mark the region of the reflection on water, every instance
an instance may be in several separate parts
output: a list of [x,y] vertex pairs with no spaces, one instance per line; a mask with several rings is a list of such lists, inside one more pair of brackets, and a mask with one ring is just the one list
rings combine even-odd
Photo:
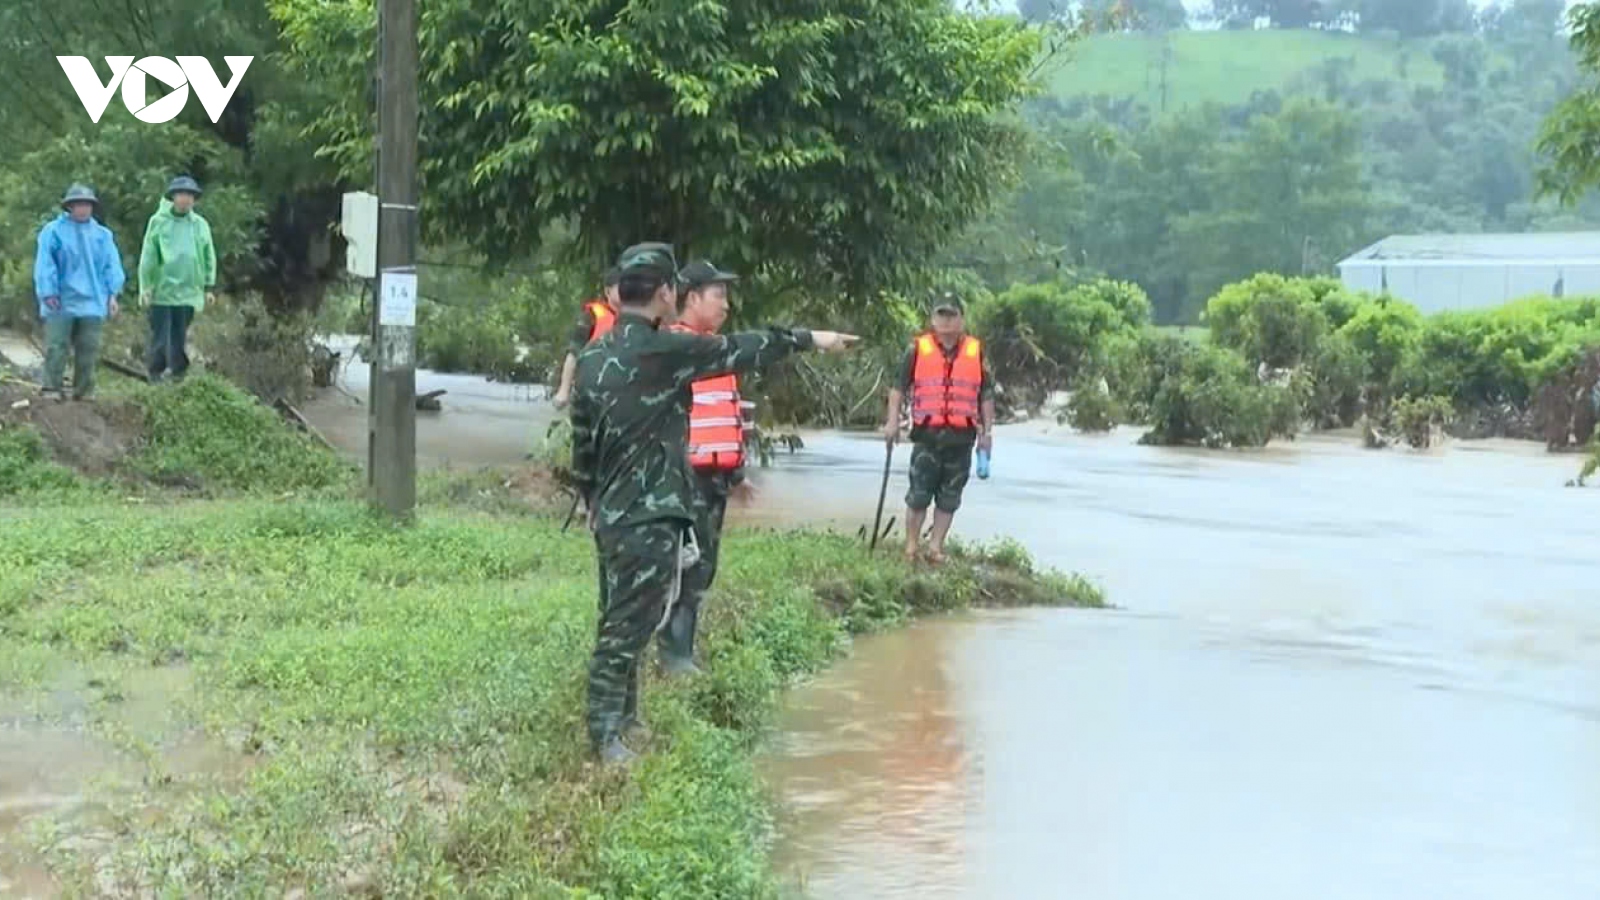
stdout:
[[[874,896],[909,882],[953,886],[965,879],[963,830],[971,798],[970,778],[976,773],[967,749],[942,650],[950,623],[929,623],[876,639],[870,656],[848,661],[823,676],[788,707],[781,753],[772,759],[771,775],[784,783],[790,808],[806,823],[788,850],[797,860],[822,856],[853,871],[850,887],[860,896]],[[829,883],[827,870],[801,873],[816,891]]]
[[[1513,445],[1425,453],[1366,453],[1339,439],[1307,439],[1273,453],[1221,454],[1136,447],[1126,437],[1006,436],[995,479],[972,486],[955,531],[969,538],[1011,533],[1047,563],[1081,570],[1104,584],[1123,612],[1024,611],[937,623],[861,641],[852,659],[793,697],[769,771],[789,806],[778,862],[812,898],[1285,898],[1600,898],[1600,505],[1596,493],[1561,488],[1573,464]],[[817,437],[793,464],[758,474],[764,502],[746,521],[820,516],[850,531],[872,519],[882,448],[871,440]],[[897,512],[905,481],[901,456],[885,516]]]

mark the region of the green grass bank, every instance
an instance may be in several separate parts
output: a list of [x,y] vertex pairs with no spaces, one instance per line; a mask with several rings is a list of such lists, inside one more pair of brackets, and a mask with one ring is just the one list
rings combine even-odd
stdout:
[[[603,772],[588,762],[581,724],[585,666],[596,620],[592,541],[529,504],[502,472],[441,478],[427,483],[417,525],[398,530],[372,518],[346,482],[304,483],[286,500],[268,472],[209,480],[205,500],[134,491],[115,475],[86,482],[47,439],[13,421],[0,445],[0,469],[16,475],[0,518],[0,713],[41,768],[64,779],[35,792],[81,798],[19,819],[0,818],[0,858],[18,861],[6,871],[48,871],[66,895],[753,898],[778,894],[768,859],[775,802],[756,775],[753,762],[785,688],[846,652],[851,636],[925,613],[983,605],[1100,605],[1100,592],[1081,579],[1036,570],[1016,544],[962,549],[939,575],[910,571],[890,553],[871,557],[854,537],[807,531],[736,530],[729,534],[720,586],[706,610],[705,677],[677,685],[647,679],[644,709],[654,731],[646,758],[630,772]],[[235,472],[212,455],[241,441],[266,440],[301,473],[339,464],[307,441],[281,444],[230,420],[231,444],[196,417],[183,438],[132,437],[131,461],[186,457],[209,473]],[[221,397],[243,401],[216,384],[144,398],[145,423]]]

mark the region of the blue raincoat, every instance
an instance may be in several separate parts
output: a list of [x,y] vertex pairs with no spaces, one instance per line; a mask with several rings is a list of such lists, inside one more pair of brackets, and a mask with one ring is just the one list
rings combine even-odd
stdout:
[[[109,298],[120,293],[126,280],[123,265],[111,231],[92,219],[82,223],[74,222],[68,213],[64,212],[40,230],[34,270],[34,288],[41,320],[57,316],[103,318],[107,316]],[[52,312],[45,304],[46,297],[59,297],[61,309]]]

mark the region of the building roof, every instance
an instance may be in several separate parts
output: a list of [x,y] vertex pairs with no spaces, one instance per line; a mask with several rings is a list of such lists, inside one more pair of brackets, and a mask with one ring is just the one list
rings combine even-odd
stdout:
[[1395,235],[1384,239],[1350,256],[1339,264],[1376,265],[1386,263],[1479,264],[1512,262],[1558,264],[1600,263],[1600,231],[1531,233]]

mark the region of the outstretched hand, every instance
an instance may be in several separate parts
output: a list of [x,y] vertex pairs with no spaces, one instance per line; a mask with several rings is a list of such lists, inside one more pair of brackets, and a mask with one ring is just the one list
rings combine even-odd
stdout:
[[815,348],[823,352],[836,352],[848,349],[860,340],[859,336],[851,334],[829,331],[813,331],[812,335]]

